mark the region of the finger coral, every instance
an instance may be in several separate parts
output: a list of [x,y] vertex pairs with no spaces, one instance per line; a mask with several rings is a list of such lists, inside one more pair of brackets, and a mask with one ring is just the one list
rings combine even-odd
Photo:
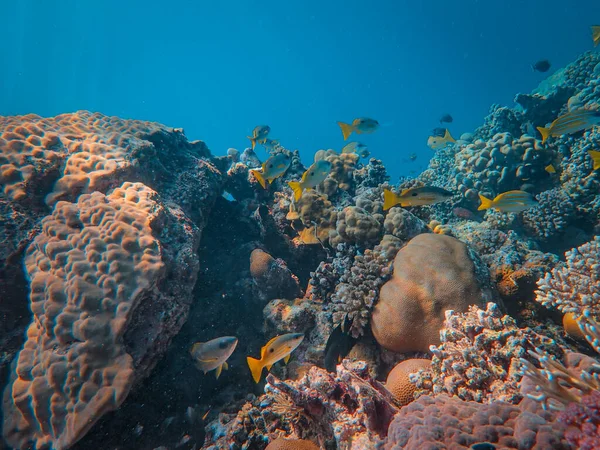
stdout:
[[485,296],[476,275],[476,269],[465,244],[450,236],[435,234],[419,234],[397,253],[393,267],[393,276],[379,291],[379,300],[372,311],[371,330],[378,343],[383,347],[399,353],[414,351],[428,351],[430,345],[439,343],[439,332],[443,325],[445,311],[450,309],[460,312],[466,311],[469,305],[483,303]]
[[[50,446],[57,449],[68,448],[81,438],[103,414],[116,408],[123,402],[134,382],[147,373],[182,323],[186,306],[166,297],[172,269],[164,263],[169,251],[159,240],[156,228],[161,224],[175,236],[177,229],[169,229],[170,214],[159,202],[155,192],[140,183],[126,183],[108,195],[97,192],[80,196],[77,203],[58,202],[52,214],[42,220],[41,232],[27,249],[25,263],[31,286],[30,299],[34,319],[27,332],[27,340],[17,359],[11,382],[4,392],[4,437],[11,446],[18,448]],[[171,292],[185,299],[194,283],[198,264],[192,249],[179,248],[184,251],[191,250],[187,264],[192,271],[190,280],[172,280],[182,285]],[[138,333],[146,337],[145,344],[138,340]],[[192,235],[179,238],[194,240]]]

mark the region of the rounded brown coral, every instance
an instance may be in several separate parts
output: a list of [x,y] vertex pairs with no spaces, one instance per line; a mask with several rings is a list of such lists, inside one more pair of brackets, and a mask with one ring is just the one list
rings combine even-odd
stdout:
[[273,257],[266,252],[262,250],[257,248],[251,252],[250,261],[250,268],[251,276],[255,279],[260,279],[266,277],[269,271],[271,266],[275,261]]
[[303,439],[287,439],[279,438],[272,441],[268,445],[265,450],[319,450],[319,446],[318,446],[311,441]]
[[390,392],[400,406],[405,406],[414,400],[414,393],[417,387],[409,380],[409,375],[417,372],[421,369],[425,370],[431,368],[431,361],[424,359],[408,359],[397,364],[388,375],[386,382],[386,387]]
[[428,351],[430,345],[440,343],[439,332],[443,324],[446,310],[466,311],[470,304],[482,304],[482,293],[475,272],[475,266],[469,255],[466,245],[451,236],[433,234],[421,234],[412,239],[397,255],[394,262],[394,275],[381,289],[379,301],[373,311],[371,325],[373,334],[380,345],[390,350],[398,352]]

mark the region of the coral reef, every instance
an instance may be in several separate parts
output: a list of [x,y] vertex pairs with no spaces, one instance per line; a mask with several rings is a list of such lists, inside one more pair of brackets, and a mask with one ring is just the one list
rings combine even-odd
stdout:
[[[446,310],[466,311],[470,304],[485,304],[487,294],[481,289],[481,284],[477,278],[475,266],[465,245],[453,237],[435,234],[422,234],[415,237],[397,253],[393,267],[393,277],[382,287],[372,315],[371,329],[377,341],[382,347],[397,352],[428,351],[430,345],[439,343],[439,331],[442,327]],[[438,255],[434,260],[431,255]]]
[[371,311],[378,298],[380,287],[384,284],[391,274],[391,263],[401,246],[401,242],[393,236],[385,235],[380,243],[373,250],[367,249],[363,255],[359,254],[354,257],[354,261],[350,270],[342,274],[331,298],[334,323],[343,323],[347,317],[351,322],[350,333],[355,337],[362,335],[371,315]]
[[595,239],[579,247],[565,253],[566,266],[553,269],[538,281],[538,288],[535,300],[547,307],[553,307],[564,313],[572,313],[578,316],[587,311],[598,321],[600,317],[600,267],[599,263],[600,247],[600,238],[598,235]]
[[433,354],[430,374],[413,377],[418,387],[423,388],[417,395],[427,394],[432,391],[436,395],[443,393],[469,401],[483,402],[502,401],[515,404],[522,399],[519,388],[522,376],[519,358],[528,356],[527,351],[536,348],[541,348],[561,355],[562,351],[552,339],[541,336],[531,330],[518,328],[514,319],[507,315],[503,315],[496,304],[488,303],[485,310],[470,305],[468,312],[462,314],[447,311],[444,326],[440,333],[441,345],[430,347]]
[[[17,448],[50,445],[57,448],[67,448],[82,437],[103,414],[118,407],[123,401],[135,381],[147,375],[185,319],[198,265],[195,249],[198,239],[198,230],[184,222],[158,202],[158,194],[140,183],[125,183],[107,196],[97,192],[80,196],[77,203],[58,202],[52,214],[42,221],[42,231],[27,250],[25,263],[31,282],[31,309],[35,317],[27,332],[27,340],[17,360],[12,382],[4,393],[4,438]],[[186,245],[169,248],[173,241],[162,243],[155,229],[166,227]]]
[[352,244],[356,244],[365,247],[378,241],[382,238],[381,225],[377,218],[362,208],[357,206],[348,206],[338,213],[335,232],[331,233],[330,238],[331,245],[336,245],[345,242]]
[[243,445],[254,445],[263,449],[267,441],[278,439],[305,439],[318,443],[322,449],[331,445],[341,448],[371,448],[386,437],[389,424],[397,411],[391,396],[383,386],[369,376],[367,366],[363,363],[356,363],[352,366],[338,365],[336,375],[313,366],[299,381],[282,381],[271,375],[267,376],[266,394],[246,404],[236,416],[223,416],[207,426],[207,439],[203,448],[209,450]]
[[467,449],[477,444],[493,444],[495,448],[512,449],[570,449],[563,435],[563,429],[555,424],[552,417],[543,411],[528,411],[521,407],[502,402],[486,404],[462,400],[442,394],[436,397],[423,396],[401,409],[390,425],[387,440],[384,447],[387,450],[412,450],[442,448]]
[[255,297],[259,299],[263,302],[280,297],[293,299],[297,297],[301,291],[297,277],[292,274],[283,260],[273,258],[270,254],[258,248],[253,250],[250,256],[250,273],[254,282],[254,288]]

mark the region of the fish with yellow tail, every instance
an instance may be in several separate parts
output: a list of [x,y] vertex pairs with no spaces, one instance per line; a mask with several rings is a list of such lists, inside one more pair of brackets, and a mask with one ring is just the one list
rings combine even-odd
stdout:
[[324,160],[319,160],[312,164],[304,173],[300,181],[292,181],[288,183],[294,194],[294,199],[296,202],[300,200],[303,191],[307,189],[313,189],[324,180],[330,173],[332,166],[331,162]]
[[205,374],[210,371],[215,370],[216,377],[218,380],[223,368],[228,369],[227,361],[237,346],[238,339],[230,336],[225,336],[208,341],[203,343],[199,342],[192,345],[190,353],[195,362],[198,369],[203,371]]
[[383,209],[387,211],[394,206],[399,205],[403,207],[410,206],[421,206],[430,205],[444,201],[452,197],[454,193],[438,187],[432,186],[425,186],[403,190],[399,195],[387,189],[384,189],[384,202]]
[[504,213],[507,212],[511,212],[518,213],[537,205],[537,202],[533,196],[533,195],[527,192],[519,190],[512,190],[498,195],[493,200],[486,197],[479,193],[481,204],[478,208],[478,210],[486,210],[492,208]]
[[545,143],[548,138],[578,132],[594,126],[600,124],[600,111],[583,109],[576,109],[565,114],[559,117],[555,120],[547,127],[537,127],[542,137],[542,143]]
[[444,135],[445,136],[429,136],[427,144],[432,150],[438,150],[444,148],[449,144],[457,142],[451,135],[448,129],[446,129]]
[[598,46],[599,43],[600,45],[600,25],[593,25],[595,26],[591,26],[592,35],[594,46],[594,47]]
[[596,170],[600,168],[600,151],[589,150],[588,153],[591,157],[593,161],[593,170]]
[[270,132],[270,127],[267,125],[260,125],[255,127],[253,131],[252,136],[246,136],[251,141],[252,145],[253,151],[257,142],[262,144],[266,142],[268,135]]
[[551,164],[550,164],[545,167],[545,171],[550,174],[555,174],[556,172],[556,171],[555,167]]
[[290,333],[283,335],[277,336],[271,339],[261,350],[261,359],[259,360],[251,357],[247,357],[247,362],[252,374],[253,379],[257,383],[261,380],[263,367],[270,371],[271,366],[280,360],[283,359],[286,364],[289,361],[291,354],[300,344],[304,338],[304,334],[300,333]]
[[370,118],[363,118],[355,118],[351,124],[341,122],[337,122],[341,129],[343,136],[344,140],[347,140],[352,133],[354,132],[358,134],[368,134],[372,133],[378,129],[379,125],[378,121]]
[[268,158],[262,165],[261,171],[255,170],[249,170],[258,181],[263,188],[266,189],[267,185],[277,178],[283,175],[289,167],[292,159],[290,153],[282,152]]

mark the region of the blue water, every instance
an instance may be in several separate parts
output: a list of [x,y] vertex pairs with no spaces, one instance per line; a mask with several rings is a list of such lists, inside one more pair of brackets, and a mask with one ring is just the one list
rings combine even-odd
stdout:
[[[362,137],[374,156],[382,159],[394,178],[425,167],[432,154],[425,142],[440,115],[447,112],[455,116],[450,128],[455,137],[479,126],[492,103],[512,104],[514,93],[530,91],[546,75],[532,72],[530,65],[540,58],[551,59],[553,71],[592,47],[589,26],[600,21],[600,3],[596,0],[560,1],[554,0],[452,1],[388,1],[384,2],[336,1],[162,1],[2,0],[0,35],[0,116],[34,112],[46,116],[83,109],[129,118],[153,120],[184,129],[189,139],[204,139],[215,154],[224,154],[229,147],[243,148],[249,144],[245,138],[256,124],[268,124],[285,147],[299,149],[306,163],[319,148],[340,149],[344,144],[336,121],[367,115],[385,124],[376,134]],[[401,161],[414,151],[419,157],[412,165]]]

